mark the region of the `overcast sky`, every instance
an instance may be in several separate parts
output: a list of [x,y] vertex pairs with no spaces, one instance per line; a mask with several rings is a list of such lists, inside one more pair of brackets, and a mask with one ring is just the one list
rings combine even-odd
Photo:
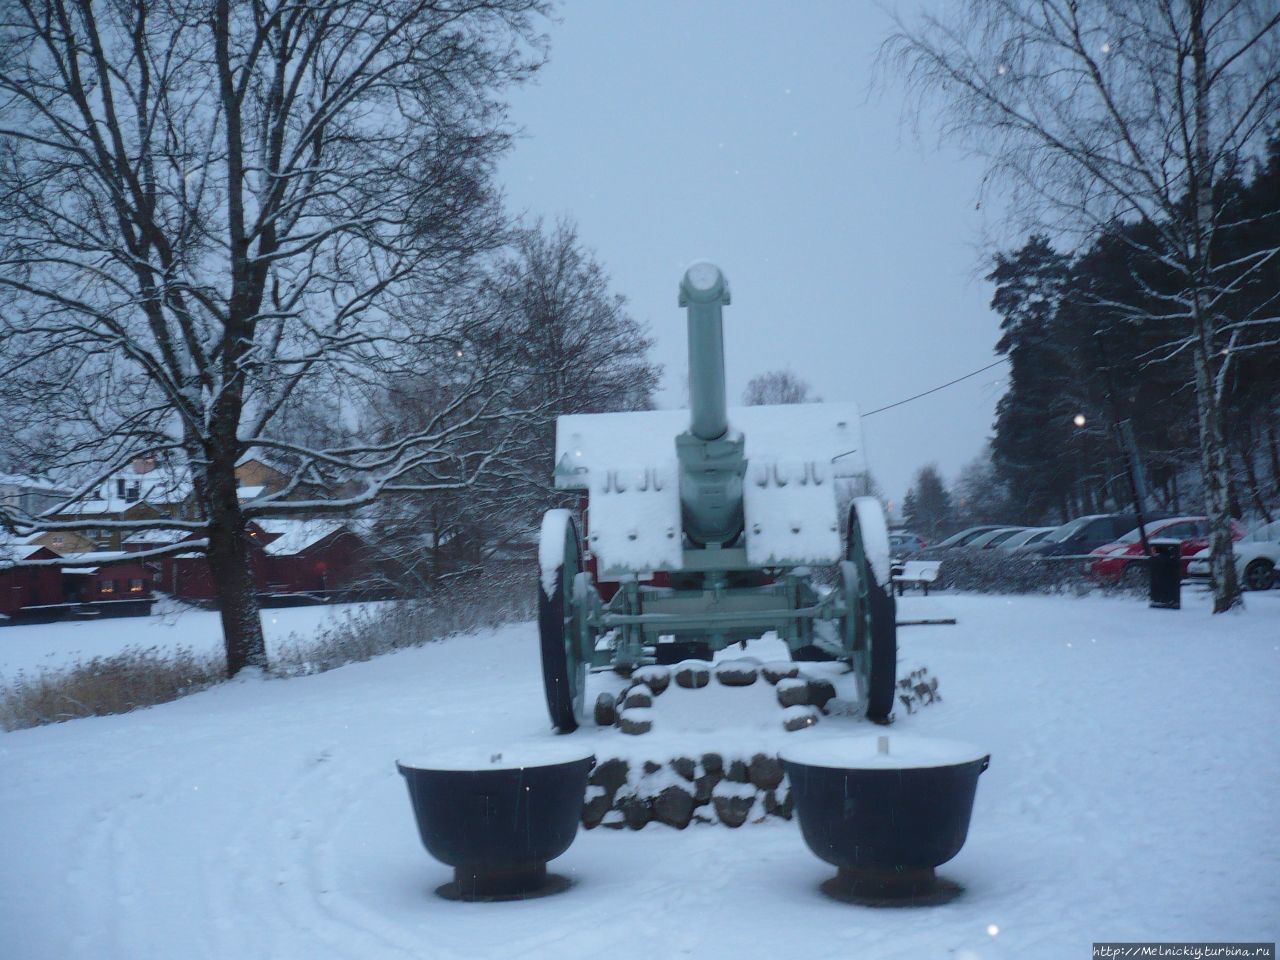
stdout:
[[[980,235],[992,219],[977,207],[979,163],[937,146],[929,131],[919,141],[902,123],[902,98],[896,85],[868,93],[876,48],[891,27],[886,15],[870,2],[729,2],[653,0],[566,0],[552,32],[551,60],[537,83],[512,97],[513,117],[528,133],[504,165],[503,178],[513,208],[535,215],[573,217],[639,319],[650,326],[665,375],[659,406],[683,406],[687,362],[683,312],[675,304],[681,270],[695,258],[719,263],[731,282],[733,304],[725,314],[730,402],[738,402],[746,382],[759,371],[787,367],[811,383],[825,400],[855,400],[865,413],[991,363],[998,330],[981,261]],[[888,498],[898,504],[919,465],[935,460],[949,478],[982,447],[1005,381],[1003,365],[943,392],[864,420],[869,461]]]

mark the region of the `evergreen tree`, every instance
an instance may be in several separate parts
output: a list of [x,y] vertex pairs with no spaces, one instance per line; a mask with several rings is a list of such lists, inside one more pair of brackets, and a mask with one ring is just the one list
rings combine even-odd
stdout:
[[918,470],[913,484],[904,499],[903,512],[905,522],[911,530],[930,539],[940,538],[950,532],[955,525],[955,515],[951,499],[936,464],[928,464]]

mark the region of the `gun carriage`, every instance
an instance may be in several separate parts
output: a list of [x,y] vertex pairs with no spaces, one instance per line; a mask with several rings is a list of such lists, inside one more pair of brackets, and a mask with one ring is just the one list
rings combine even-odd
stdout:
[[[687,269],[679,288],[679,305],[687,308],[690,409],[562,416],[557,420],[555,486],[587,493],[585,537],[569,509],[548,510],[541,528],[539,628],[546,698],[553,725],[567,734],[583,722],[588,671],[608,667],[621,669],[713,653],[772,630],[797,660],[843,660],[854,672],[865,717],[886,723],[893,707],[896,661],[895,605],[890,581],[888,536],[882,505],[873,497],[854,497],[840,517],[840,481],[851,481],[866,472],[858,410],[853,403],[726,407],[722,309],[730,303],[729,284],[718,267],[701,261]],[[814,582],[813,567],[838,568],[838,585],[831,590]]]

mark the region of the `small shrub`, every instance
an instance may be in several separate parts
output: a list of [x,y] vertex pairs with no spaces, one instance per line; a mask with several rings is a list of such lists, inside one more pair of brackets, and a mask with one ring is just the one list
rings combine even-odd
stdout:
[[921,667],[912,671],[906,676],[897,681],[897,690],[899,702],[903,705],[909,715],[942,699],[938,691],[938,678],[929,675],[928,667]]

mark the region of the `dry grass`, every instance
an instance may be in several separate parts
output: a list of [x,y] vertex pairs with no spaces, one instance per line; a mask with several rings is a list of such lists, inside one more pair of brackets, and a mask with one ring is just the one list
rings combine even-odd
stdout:
[[[349,615],[307,637],[292,636],[275,650],[269,676],[284,678],[318,673],[401,649],[424,645],[453,635],[533,617],[535,596],[531,576],[470,582],[453,587],[430,601],[400,601]],[[132,648],[65,669],[18,673],[0,688],[0,728],[11,731],[86,717],[118,714],[171,701],[225,681],[225,659],[219,654],[197,654],[187,648],[169,649]]]
[[0,692],[0,725],[6,730],[14,730],[86,717],[125,713],[138,708],[167,702],[208,687],[225,679],[225,661],[220,657],[193,653],[189,648],[163,649],[153,647],[148,649],[129,648],[114,656],[100,657],[64,670],[41,670],[34,673],[18,672]]

